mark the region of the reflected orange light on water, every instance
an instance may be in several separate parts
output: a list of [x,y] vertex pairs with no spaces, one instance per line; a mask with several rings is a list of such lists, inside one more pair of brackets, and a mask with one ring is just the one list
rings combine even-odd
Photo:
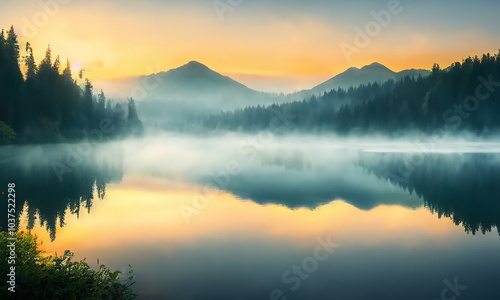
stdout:
[[[248,200],[242,200],[228,193],[220,192],[203,208],[197,210],[192,204],[193,199],[200,194],[196,191],[199,187],[162,179],[133,175],[125,177],[121,184],[108,187],[105,200],[95,200],[91,213],[81,213],[79,220],[67,211],[65,228],[58,228],[55,241],[51,243],[49,236],[45,229],[38,226],[32,231],[44,241],[44,247],[47,251],[61,253],[66,249],[76,250],[115,247],[141,243],[148,244],[156,244],[168,251],[169,245],[192,242],[199,239],[257,238],[269,243],[284,241],[307,247],[315,243],[317,237],[330,235],[337,243],[352,243],[370,245],[396,241],[401,245],[414,246],[419,243],[419,237],[433,237],[441,243],[446,242],[439,237],[448,236],[452,233],[463,234],[463,229],[454,225],[450,219],[439,219],[425,208],[421,208],[414,210],[399,206],[380,206],[368,211],[361,210],[343,201],[335,201],[312,210],[304,208],[293,210],[283,206],[271,204],[261,205]],[[190,215],[187,222],[180,209],[181,205],[193,207],[197,212]]]

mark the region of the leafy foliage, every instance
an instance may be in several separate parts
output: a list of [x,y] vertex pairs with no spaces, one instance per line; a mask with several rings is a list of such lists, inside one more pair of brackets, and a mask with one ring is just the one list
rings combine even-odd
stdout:
[[[17,232],[15,272],[16,285],[15,294],[7,290],[7,280],[6,275],[0,284],[0,299],[62,299],[66,300],[79,299],[135,299],[136,295],[132,292],[133,278],[131,269],[128,274],[122,274],[119,270],[113,271],[101,264],[98,270],[91,269],[84,259],[79,261],[72,261],[73,253],[68,250],[61,256],[46,255],[40,248],[41,244],[37,241],[37,237],[29,233]],[[8,257],[7,238],[11,236],[1,231],[0,236],[2,247],[0,251],[1,257]],[[2,274],[7,274],[9,267],[7,260],[3,259],[0,263]],[[124,282],[120,280],[121,275],[128,276]]]
[[16,132],[15,134],[14,130],[4,123],[0,121],[0,144],[5,144],[10,143],[14,141],[16,137]]

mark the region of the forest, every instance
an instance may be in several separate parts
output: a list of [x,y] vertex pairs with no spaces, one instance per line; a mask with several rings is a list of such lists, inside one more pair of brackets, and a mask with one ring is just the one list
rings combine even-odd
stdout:
[[343,89],[332,90],[323,94],[299,101],[267,106],[253,106],[233,111],[224,111],[219,114],[209,116],[199,120],[205,129],[219,130],[252,131],[272,128],[272,120],[281,114],[285,114],[290,117],[283,128],[287,131],[334,132],[342,135],[355,134],[361,135],[379,133],[393,136],[413,131],[429,134],[437,132],[456,132],[469,131],[479,135],[498,130],[500,123],[500,94],[497,90],[500,86],[500,53],[494,55],[486,54],[481,57],[469,57],[444,69],[437,64],[432,67],[432,72],[429,76],[413,78],[407,76],[398,81],[390,80],[381,84],[376,83]]
[[[249,106],[245,108],[194,117],[184,115],[183,125],[171,130],[190,131],[194,129],[203,131],[212,130],[251,131],[270,129],[276,116],[285,114],[290,117],[281,128],[287,131],[312,132],[334,132],[341,135],[385,134],[393,136],[416,132],[427,134],[439,132],[457,132],[468,131],[481,136],[499,130],[500,94],[496,91],[500,86],[500,52],[494,55],[485,54],[481,57],[468,57],[443,69],[435,63],[429,76],[405,77],[397,81],[392,80],[382,83],[371,83],[347,89],[338,88],[310,98],[279,104]],[[50,45],[41,63],[37,64],[30,43],[25,44],[26,55],[21,58],[19,42],[13,27],[6,32],[2,30],[0,36],[0,144],[78,141],[89,139],[92,131],[107,139],[142,134],[144,130],[133,99],[129,99],[127,103],[116,103],[106,99],[104,92],[94,93],[92,83],[83,77],[82,70],[74,80],[69,60],[63,69],[59,56],[53,60]]]
[[143,128],[136,109],[134,99],[128,99],[128,103],[117,103],[107,100],[102,89],[98,94],[94,93],[92,84],[88,79],[84,79],[82,70],[78,75],[79,80],[74,80],[69,60],[62,68],[59,56],[53,60],[51,50],[49,46],[43,59],[39,64],[36,63],[32,47],[28,41],[25,46],[26,56],[21,57],[19,40],[13,26],[6,33],[3,29],[0,34],[0,144],[15,144],[78,141],[90,139],[92,135],[98,135],[101,140],[132,135],[142,135]]

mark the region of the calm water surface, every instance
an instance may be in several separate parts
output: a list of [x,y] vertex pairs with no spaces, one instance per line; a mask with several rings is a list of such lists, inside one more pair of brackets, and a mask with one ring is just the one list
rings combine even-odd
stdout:
[[61,253],[67,248],[76,253],[76,259],[86,258],[90,265],[97,268],[97,259],[112,268],[127,272],[132,264],[140,299],[500,299],[500,238],[498,228],[500,220],[500,147],[497,143],[445,141],[430,143],[334,139],[330,137],[282,137],[230,135],[207,138],[177,135],[97,145],[53,145],[0,148],[1,184],[16,181],[17,198],[27,203],[19,214],[23,228],[29,228],[40,237],[47,251]]

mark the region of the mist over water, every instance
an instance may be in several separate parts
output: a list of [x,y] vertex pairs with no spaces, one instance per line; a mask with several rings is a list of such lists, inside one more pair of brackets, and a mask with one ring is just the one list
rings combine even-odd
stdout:
[[[101,185],[121,181],[124,176],[139,176],[155,178],[199,187],[198,190],[209,189],[221,192],[227,192],[242,200],[250,200],[260,204],[278,204],[293,209],[303,207],[314,209],[335,200],[342,200],[361,209],[369,210],[381,205],[399,205],[410,208],[423,206],[423,197],[408,192],[403,183],[407,183],[418,173],[429,169],[428,158],[434,159],[444,167],[436,174],[445,178],[447,173],[467,164],[474,165],[488,157],[487,165],[494,169],[500,162],[500,144],[493,139],[458,140],[452,137],[389,139],[385,137],[373,138],[340,137],[333,135],[307,135],[303,134],[275,135],[268,132],[253,134],[230,133],[204,136],[200,135],[163,132],[126,140],[99,144],[90,143],[30,146],[8,146],[0,148],[4,181],[16,176],[29,181],[31,175],[40,176],[60,187],[79,178],[81,174],[93,174],[89,178],[95,177]],[[92,191],[93,183],[89,181],[89,187]],[[108,176],[110,172],[118,175]],[[466,174],[454,174],[462,177]]]
[[[32,176],[41,176],[57,188],[73,188],[72,182],[88,182],[86,195],[80,195],[88,201],[92,199],[92,191],[95,181],[100,194],[104,192],[106,184],[122,181],[123,176],[143,176],[196,186],[200,195],[205,195],[204,189],[216,190],[216,195],[227,192],[242,200],[250,200],[259,204],[278,204],[292,209],[304,207],[314,209],[335,200],[342,200],[364,210],[372,209],[380,205],[398,205],[415,209],[425,203],[422,194],[408,193],[408,185],[414,176],[437,164],[428,162],[429,158],[439,163],[444,168],[436,170],[434,176],[449,177],[448,173],[455,171],[454,176],[465,177],[456,169],[467,164],[481,172],[478,162],[484,163],[487,156],[486,165],[495,168],[499,163],[499,142],[482,139],[464,141],[446,137],[439,139],[405,139],[393,140],[385,138],[348,138],[326,135],[223,134],[216,137],[175,133],[162,133],[148,136],[101,144],[72,144],[29,146],[10,146],[1,148],[4,182],[12,178],[25,180],[31,185]],[[52,215],[57,216],[64,213],[66,205],[62,204]],[[38,184],[38,190],[46,190],[46,185]],[[36,201],[36,191],[30,200]],[[61,193],[60,198],[70,197]],[[51,230],[55,233],[55,226],[51,225]],[[470,174],[472,170],[462,170]],[[484,193],[493,193],[489,189]],[[42,200],[37,205],[43,206]],[[81,175],[88,179],[82,180]]]
[[[231,133],[204,135],[156,132],[145,136],[100,144],[85,143],[52,145],[1,147],[1,183],[16,180],[20,199],[27,204],[19,216],[22,226],[50,239],[48,249],[58,251],[69,244],[83,257],[100,260],[118,269],[124,268],[123,260],[134,265],[138,291],[144,299],[162,299],[159,295],[168,295],[173,299],[269,298],[272,290],[279,289],[289,296],[305,297],[310,294],[343,298],[355,294],[362,297],[349,283],[355,279],[376,298],[399,299],[410,290],[414,299],[433,297],[444,278],[458,277],[469,284],[481,282],[486,288],[474,291],[474,295],[490,296],[494,292],[487,283],[498,274],[491,266],[497,264],[499,207],[495,200],[500,196],[497,180],[500,176],[499,143],[492,139],[459,140],[453,137],[426,139],[415,137],[398,139],[341,137],[333,135],[255,133],[251,134]],[[291,291],[294,275],[283,282],[283,272],[310,255],[320,237],[329,237],[341,246],[311,274],[311,280],[301,280],[300,290]],[[482,249],[482,256],[472,261],[463,259],[477,253],[478,246]],[[77,233],[85,243],[70,242],[72,233]],[[386,292],[389,288],[388,282],[407,287]],[[453,253],[436,265],[435,259],[445,253]],[[474,269],[482,269],[481,277],[471,275]],[[363,274],[353,271],[363,266]],[[400,265],[394,263],[394,257],[399,257]]]
[[0,37],[0,196],[4,209],[0,215],[0,271],[0,299],[252,300],[256,299],[421,300],[500,299],[500,52],[498,48],[500,2],[430,1],[197,1],[74,1],[50,0],[42,1],[2,1],[0,19],[5,22]]

